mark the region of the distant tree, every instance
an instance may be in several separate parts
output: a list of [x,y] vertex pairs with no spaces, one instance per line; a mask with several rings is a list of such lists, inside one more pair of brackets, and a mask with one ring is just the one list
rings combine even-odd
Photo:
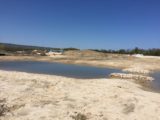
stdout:
[[126,53],[125,49],[121,49],[117,52],[121,54],[126,54]]
[[0,45],[0,50],[5,50],[5,46],[1,44]]
[[80,50],[76,48],[74,48],[70,47],[72,48],[66,48],[62,49],[65,51],[72,50]]

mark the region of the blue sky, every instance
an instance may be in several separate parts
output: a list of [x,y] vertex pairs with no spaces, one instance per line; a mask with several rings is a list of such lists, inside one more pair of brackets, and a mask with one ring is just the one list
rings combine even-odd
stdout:
[[160,0],[0,0],[0,42],[14,43],[19,44],[33,45],[55,47],[75,47],[83,49],[91,48],[102,49],[107,49],[134,48],[135,46],[143,48],[160,48]]

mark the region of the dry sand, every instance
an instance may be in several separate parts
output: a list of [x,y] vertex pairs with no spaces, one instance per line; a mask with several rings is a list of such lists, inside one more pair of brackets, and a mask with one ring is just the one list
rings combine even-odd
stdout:
[[6,104],[6,109],[11,109],[4,116],[0,117],[0,120],[86,120],[84,119],[91,120],[160,120],[160,94],[152,92],[142,90],[139,85],[132,82],[126,80],[114,79],[106,79],[84,80],[80,80],[68,78],[57,76],[44,75],[27,73],[19,72],[10,72],[0,70],[0,104]]

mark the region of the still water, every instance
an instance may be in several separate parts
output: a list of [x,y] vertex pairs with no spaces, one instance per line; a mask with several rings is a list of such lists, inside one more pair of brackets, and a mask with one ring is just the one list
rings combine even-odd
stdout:
[[66,64],[56,63],[42,62],[24,61],[16,61],[12,62],[0,62],[0,69],[5,70],[15,71],[19,71],[33,73],[47,74],[51,75],[55,75],[68,77],[77,78],[89,79],[98,78],[106,78],[110,73],[117,72],[121,72],[121,70],[117,69],[105,68],[93,67],[89,66],[75,65]]
[[151,75],[154,79],[152,83],[151,82],[151,87],[155,89],[153,90],[159,91],[160,93],[160,71],[157,71],[151,74]]
[[[15,71],[19,71],[32,73],[45,74],[62,76],[74,78],[85,79],[103,78],[107,78],[108,77],[110,73],[115,73],[115,72],[119,73],[123,72],[119,69],[104,68],[78,65],[64,64],[58,63],[42,62],[24,61],[15,61],[11,62],[0,62],[0,69],[4,70]],[[156,90],[160,91],[160,71],[158,72],[159,71],[152,73],[151,76],[154,77],[155,81],[154,79],[152,83],[151,82],[151,87],[155,90]]]

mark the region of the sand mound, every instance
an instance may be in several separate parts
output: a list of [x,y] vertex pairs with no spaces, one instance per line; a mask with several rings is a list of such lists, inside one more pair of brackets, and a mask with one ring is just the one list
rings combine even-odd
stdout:
[[64,55],[76,57],[96,57],[94,58],[99,57],[106,57],[107,55],[107,54],[94,51],[90,50],[81,50],[83,51],[77,50],[73,50],[69,51],[66,51],[65,50]]

